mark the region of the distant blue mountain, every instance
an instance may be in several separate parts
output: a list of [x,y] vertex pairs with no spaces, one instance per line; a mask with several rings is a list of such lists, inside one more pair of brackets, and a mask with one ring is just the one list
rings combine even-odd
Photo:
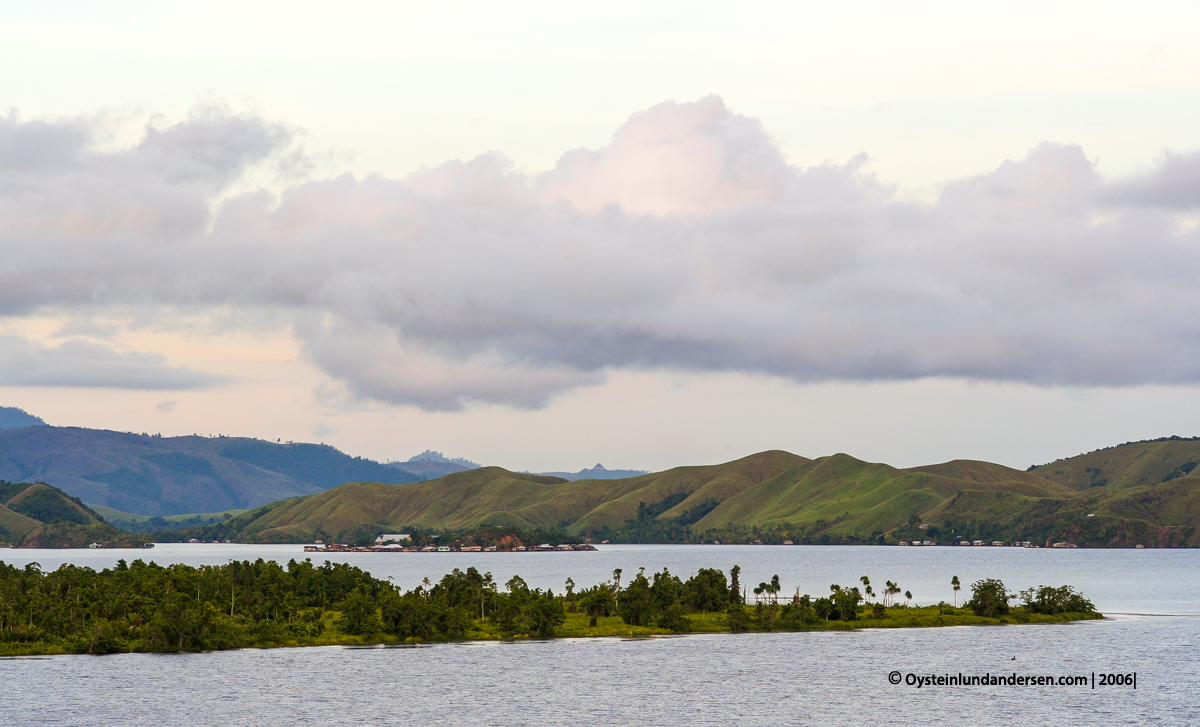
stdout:
[[587,479],[621,479],[649,474],[649,471],[637,470],[626,470],[622,469],[612,470],[606,469],[599,463],[592,468],[584,469],[578,472],[543,472],[538,474],[558,477],[572,481]]
[[467,469],[474,469],[481,468],[479,464],[462,457],[450,458],[445,457],[441,452],[431,450],[427,450],[410,458],[406,463],[427,462],[450,463],[461,465]]
[[22,409],[15,407],[0,407],[0,430],[11,429],[34,426],[47,426],[46,422],[39,417],[29,414]]
[[30,426],[0,431],[0,480],[15,482],[44,482],[91,503],[137,515],[168,515],[253,508],[279,499],[314,494],[346,482],[370,481],[397,484],[419,481],[426,478],[361,457],[352,457],[328,445],[301,443],[279,443],[247,438],[187,436],[171,437],[69,427]]
[[414,456],[405,462],[389,462],[387,465],[418,476],[422,479],[431,479],[457,472],[473,469],[478,469],[480,465],[464,458],[447,458],[440,452],[428,450]]

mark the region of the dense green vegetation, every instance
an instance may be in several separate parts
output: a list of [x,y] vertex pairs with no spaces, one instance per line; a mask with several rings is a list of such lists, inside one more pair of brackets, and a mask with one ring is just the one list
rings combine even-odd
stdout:
[[[529,546],[543,544],[555,546],[564,543],[576,543],[580,540],[559,529],[549,528],[522,528],[498,526],[488,526],[455,531],[423,528],[413,528],[402,531],[410,536],[404,545],[495,546],[505,550],[520,545]],[[151,535],[156,542],[186,542],[193,538],[204,541],[222,541],[228,537],[237,534],[236,525],[227,521],[215,525],[156,531]],[[344,533],[345,537],[340,540],[326,537],[324,533],[318,532],[317,537],[327,543],[336,543],[354,546],[374,545],[376,536],[383,532],[374,526],[366,526]]]
[[71,498],[55,488],[15,485],[22,490],[5,504],[13,511],[42,522],[62,521],[80,524],[86,524],[96,519],[77,498]]
[[27,535],[21,543],[21,547],[30,548],[86,548],[94,546],[101,548],[141,548],[153,542],[152,536],[145,534],[136,534],[121,530],[107,523],[99,522],[80,524],[59,521],[42,525]]
[[[166,516],[145,516],[126,513],[102,506],[90,505],[90,509],[103,517],[104,521],[120,529],[133,533],[145,533],[150,534],[185,529],[191,529],[224,522],[246,511],[237,509],[212,513],[190,513]],[[160,542],[170,542],[179,538],[169,538],[163,539],[155,538]]]
[[591,540],[621,543],[703,543],[742,544],[783,544],[789,541],[793,544],[810,545],[851,545],[895,543],[899,538],[886,536],[882,531],[876,531],[866,536],[829,532],[828,527],[836,524],[821,520],[808,527],[787,524],[760,526],[733,525],[705,530],[699,530],[674,520],[638,520],[634,519],[616,528],[601,528],[584,533]]
[[43,484],[16,484],[0,481],[0,545],[42,548],[87,547],[94,543],[103,547],[139,547],[151,540],[148,536],[131,534],[103,521],[100,515],[79,500],[56,488]]
[[434,584],[427,580],[408,592],[350,565],[291,561],[285,566],[259,559],[216,566],[159,565],[138,560],[101,571],[70,565],[45,573],[35,564],[19,568],[0,562],[0,655],[59,653],[168,652],[297,645],[416,642],[568,636],[638,635],[698,631],[759,631],[1040,622],[1101,617],[1087,600],[1067,587],[1041,587],[1024,592],[1025,606],[1008,608],[1012,597],[998,580],[975,583],[975,595],[962,611],[945,604],[925,609],[901,605],[890,598],[900,589],[890,581],[877,602],[866,577],[861,578],[866,591],[833,585],[830,596],[816,599],[804,595],[779,604],[779,576],[755,588],[757,604],[743,604],[736,567],[728,580],[722,570],[702,569],[685,581],[665,570],[648,577],[640,571],[622,587],[622,571],[614,571],[613,580],[578,590],[569,578],[561,595],[530,587],[517,575],[500,587],[487,572],[455,570]]

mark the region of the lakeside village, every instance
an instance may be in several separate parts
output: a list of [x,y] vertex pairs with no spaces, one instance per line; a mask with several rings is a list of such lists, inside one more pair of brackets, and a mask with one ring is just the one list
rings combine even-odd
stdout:
[[[899,546],[935,546],[942,545],[975,546],[1013,547],[1036,548],[1044,547],[1028,541],[1017,541],[1010,544],[1003,541],[993,541],[989,543],[982,540],[976,540],[972,541],[962,540],[956,542],[944,543],[928,540],[922,541],[915,540],[911,541],[900,541],[895,544]],[[1076,548],[1077,544],[1066,542],[1057,542],[1045,546],[1052,548]],[[781,545],[794,545],[793,540],[783,540]],[[755,540],[752,545],[763,545],[763,540]],[[1144,549],[1144,545],[1135,545],[1136,549]],[[720,541],[713,540],[711,544],[720,545]],[[603,543],[609,543],[606,539]]]
[[[1008,547],[1041,548],[1042,546],[1033,543],[1029,541],[1022,541],[1014,542],[1010,544],[1003,541],[992,541],[990,544],[982,540],[969,541],[964,540],[949,544],[961,546],[981,546]],[[910,542],[900,541],[896,544],[899,546],[936,546],[940,544],[936,541],[919,541],[915,540]],[[1065,542],[1057,542],[1047,546],[1053,548],[1076,548],[1077,544]],[[1137,548],[1143,548],[1144,546],[1138,544]]]
[[381,534],[376,539],[374,544],[365,546],[351,546],[347,544],[325,544],[320,540],[304,547],[304,552],[386,552],[390,553],[409,552],[555,552],[582,551],[597,551],[596,547],[590,544],[562,544],[555,546],[544,544],[533,546],[515,545],[509,546],[488,545],[490,546],[452,544],[448,545],[402,545],[411,539],[409,534]]
[[[512,545],[468,545],[455,543],[446,545],[404,545],[411,539],[409,534],[380,534],[372,545],[326,544],[320,540],[304,547],[304,552],[385,552],[389,553],[412,552],[430,553],[439,552],[559,552],[598,551],[594,545],[586,543],[552,545],[548,544],[526,546],[518,544]],[[946,545],[1039,548],[1044,547],[1026,540],[1010,543],[1002,541],[962,540],[949,543],[941,543],[929,540],[898,541],[897,546],[931,546]],[[1052,548],[1076,548],[1077,544],[1066,542],[1056,542],[1045,546]],[[781,545],[794,545],[792,540],[784,540]],[[764,545],[759,539],[754,545]],[[720,541],[712,541],[711,544],[720,545]],[[603,544],[611,542],[604,539]],[[1136,548],[1145,548],[1139,544]]]

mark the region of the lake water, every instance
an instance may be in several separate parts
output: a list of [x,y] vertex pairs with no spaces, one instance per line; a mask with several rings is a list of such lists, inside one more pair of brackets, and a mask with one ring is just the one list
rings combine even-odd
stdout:
[[[1112,618],[1076,624],[781,634],[706,635],[638,640],[605,639],[360,649],[342,647],[243,651],[185,655],[124,655],[0,660],[0,724],[143,725],[532,725],[717,725],[867,724],[932,725],[1200,724],[1200,550],[1039,550],[951,547],[923,548],[783,546],[603,546],[600,552],[560,553],[347,554],[336,556],[407,588],[470,564],[493,573],[498,582],[518,573],[534,586],[560,588],[569,575],[581,586],[600,582],[622,567],[625,582],[641,567],[687,576],[698,568],[740,565],[749,586],[779,573],[785,592],[827,593],[830,583],[851,585],[867,574],[875,585],[895,579],[922,604],[952,599],[951,575],[966,584],[983,577],[999,577],[1013,590],[1041,584],[1074,584]],[[53,568],[65,561],[96,568],[112,566],[118,558],[199,564],[260,557],[282,561],[305,557],[299,546],[179,545],[132,551],[0,551],[0,561]],[[1127,686],[908,686],[908,674],[1072,676],[1120,672],[1138,674],[1137,690]],[[892,671],[900,672],[901,685],[889,683]],[[308,554],[317,562],[335,554]]]
[[968,584],[982,578],[999,578],[1013,591],[1039,585],[1072,585],[1091,599],[1104,614],[1200,615],[1200,549],[1038,549],[983,547],[784,546],[604,545],[592,552],[465,553],[304,553],[301,545],[160,544],[154,549],[102,550],[0,550],[0,560],[18,565],[36,561],[48,571],[66,562],[98,569],[113,567],[119,559],[198,565],[259,558],[285,563],[290,559],[332,560],[354,564],[380,578],[389,578],[408,591],[427,577],[434,582],[452,569],[474,566],[493,575],[499,585],[518,574],[532,587],[551,588],[560,593],[568,576],[582,588],[612,578],[613,570],[621,567],[626,584],[643,566],[649,572],[667,568],[684,579],[703,566],[727,571],[736,564],[742,567],[742,583],[750,587],[779,574],[785,597],[797,588],[816,597],[829,594],[829,585],[859,586],[859,577],[867,575],[878,592],[886,580],[894,580],[921,605],[955,600],[949,581],[957,574],[964,587],[958,598],[969,597]]

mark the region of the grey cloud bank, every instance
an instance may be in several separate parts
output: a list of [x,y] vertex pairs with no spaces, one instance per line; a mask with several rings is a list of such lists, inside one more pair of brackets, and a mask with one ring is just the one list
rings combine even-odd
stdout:
[[[262,191],[213,202],[251,166],[294,153],[289,131],[261,119],[209,108],[176,125],[151,131],[129,150],[96,152],[87,124],[0,120],[0,313],[136,308],[162,317],[229,306],[287,311],[306,356],[355,397],[454,411],[473,401],[534,408],[573,388],[600,383],[612,367],[750,371],[805,381],[908,379],[947,376],[1041,384],[1113,386],[1200,381],[1200,233],[1200,154],[1168,155],[1140,177],[1106,180],[1077,146],[1045,144],[989,173],[948,185],[933,204],[907,201],[862,169],[864,159],[803,169],[789,166],[759,122],[733,113],[712,96],[691,104],[664,103],[633,116],[603,149],[571,151],[543,175],[522,175],[499,154],[448,163],[403,179],[338,177],[293,184],[277,198]],[[0,379],[12,383],[22,352],[17,343],[0,345]]]
[[55,386],[112,388],[142,390],[191,390],[208,388],[223,382],[225,378],[193,371],[183,366],[169,366],[162,355],[135,351],[120,351],[104,345],[82,340],[68,340],[55,347],[48,347],[15,336],[1,336],[0,341],[0,383],[9,386]]

